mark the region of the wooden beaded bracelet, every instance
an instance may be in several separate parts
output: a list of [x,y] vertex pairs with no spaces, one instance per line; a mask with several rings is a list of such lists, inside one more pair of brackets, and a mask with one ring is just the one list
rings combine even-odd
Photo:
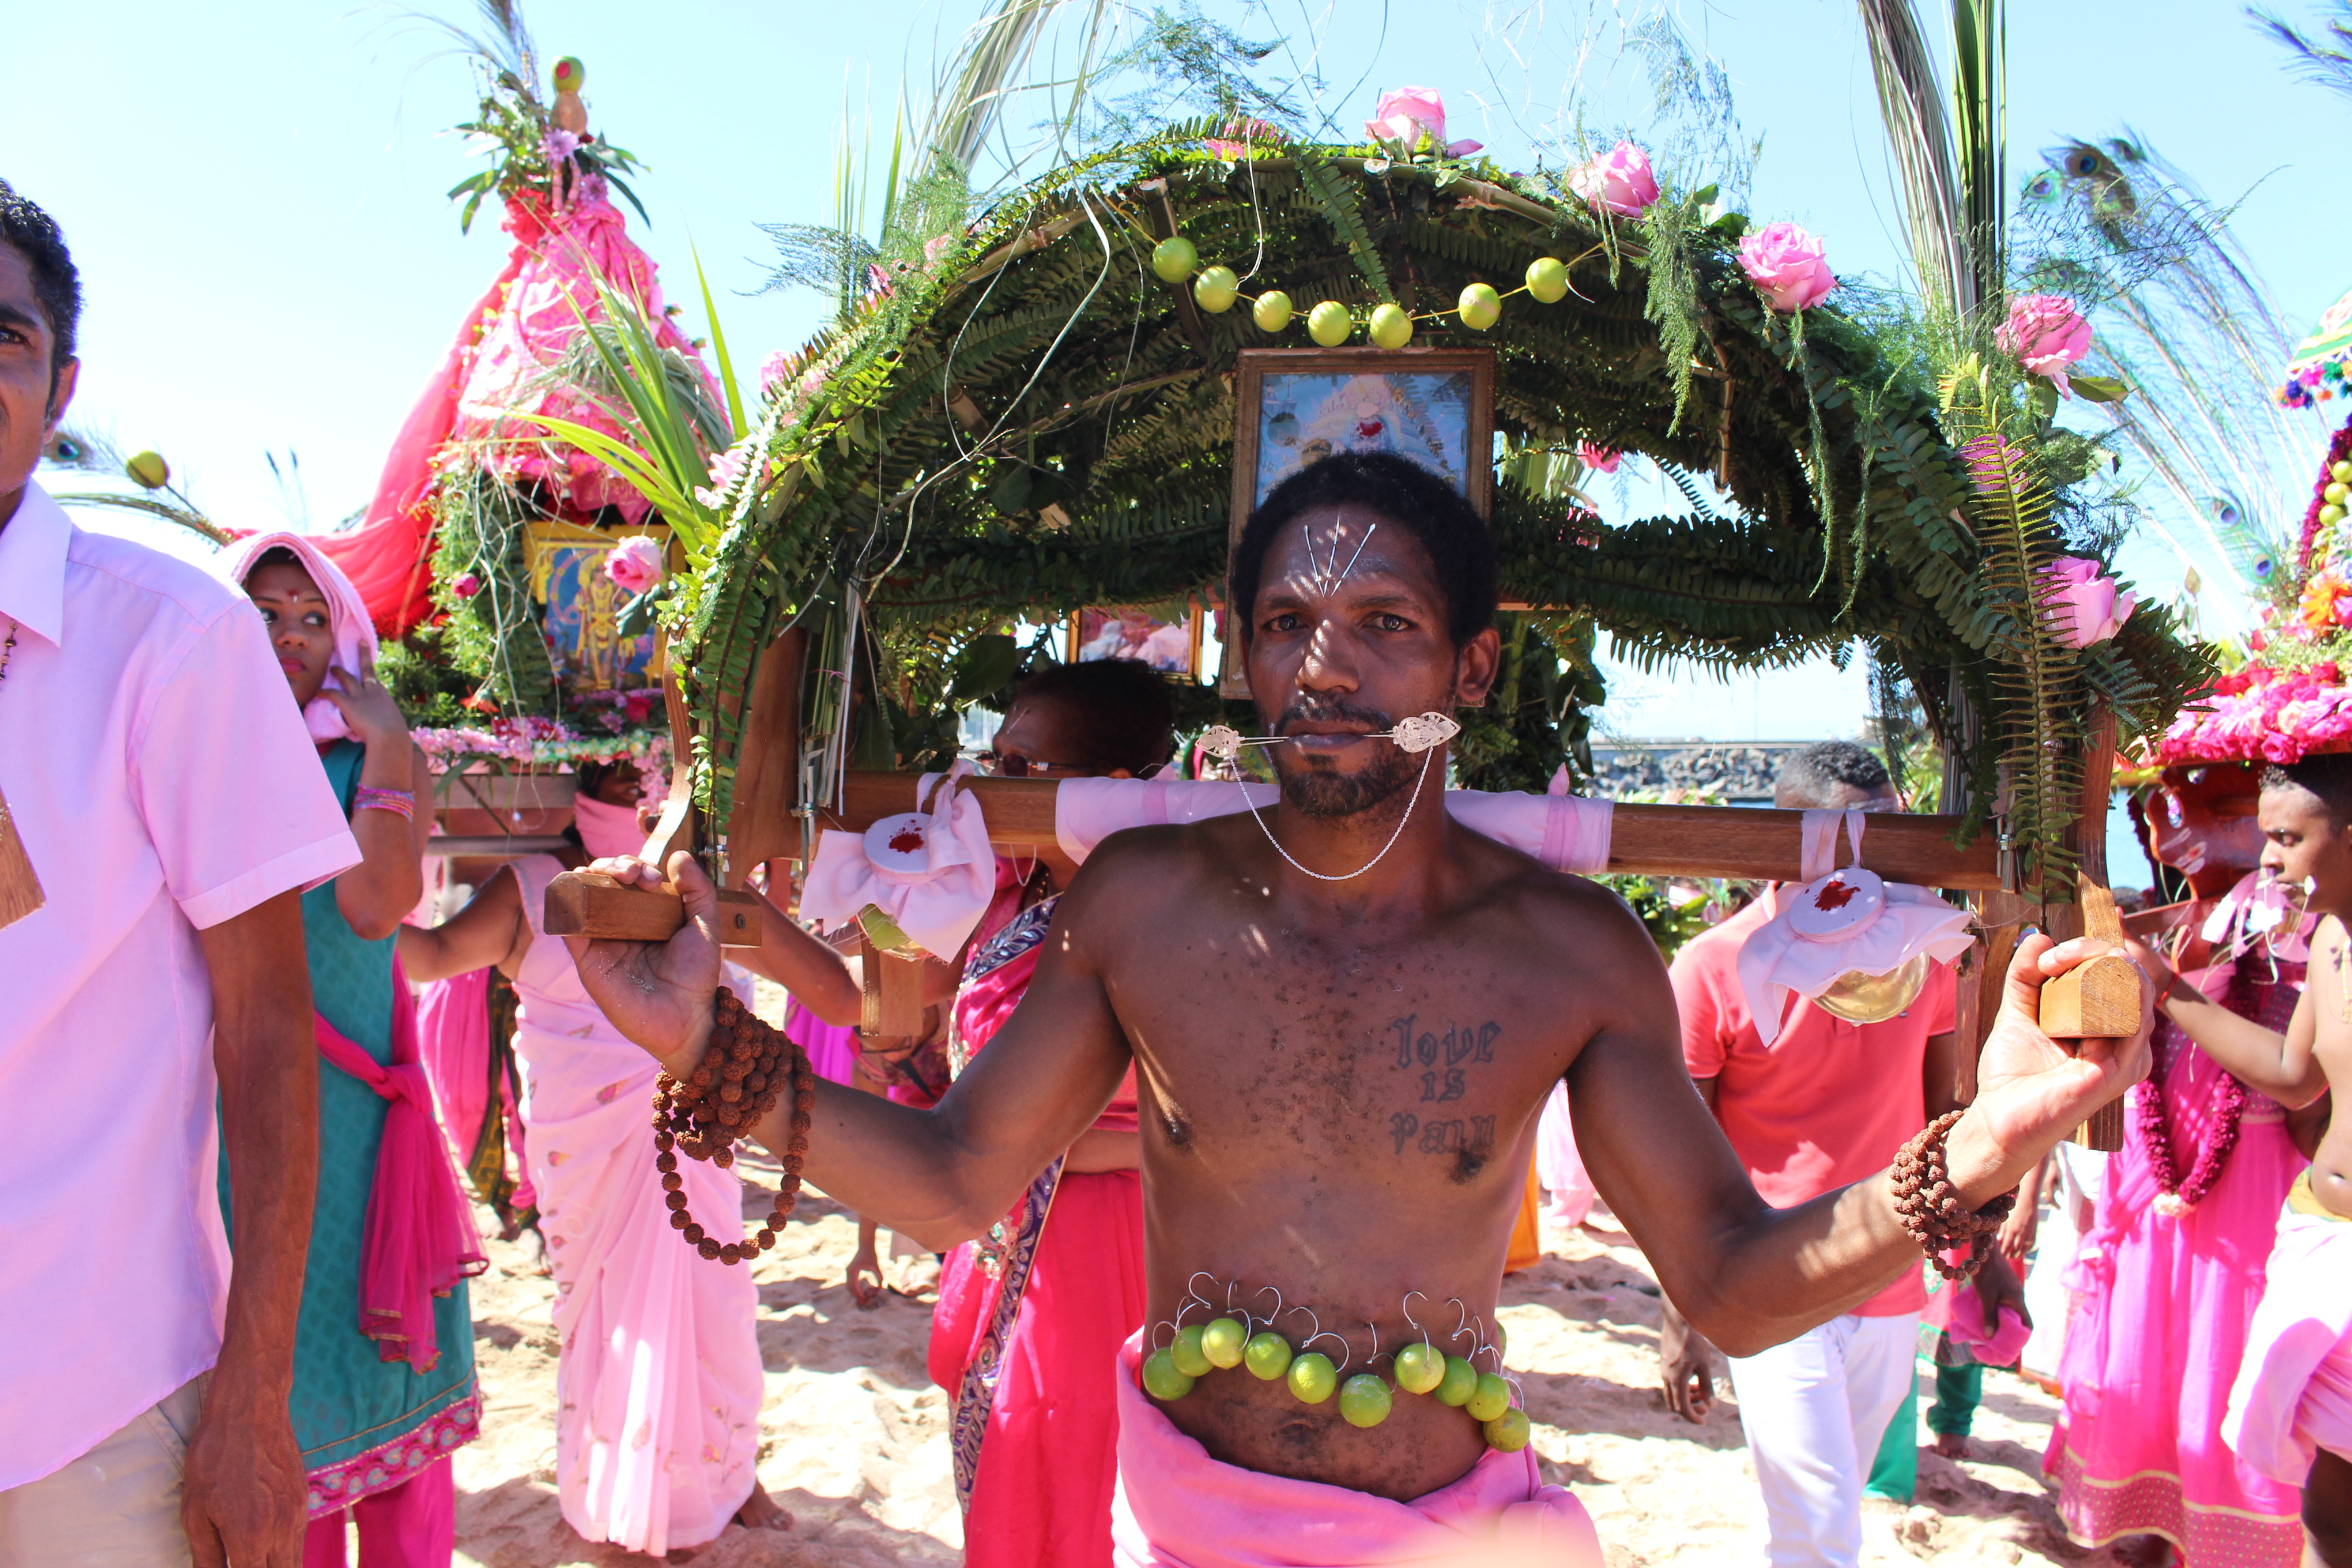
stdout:
[[[1997,1230],[2013,1209],[2017,1195],[2015,1188],[1973,1211],[1968,1208],[1946,1165],[1946,1138],[1965,1112],[1957,1110],[1941,1115],[1903,1146],[1895,1159],[1891,1173],[1895,1212],[1903,1226],[1942,1277],[1957,1280],[1973,1276],[1983,1264],[1982,1238]],[[1946,1263],[1942,1252],[1963,1242],[1969,1244],[1969,1254],[1958,1267]]]
[[[657,1075],[653,1104],[656,1161],[672,1226],[705,1258],[730,1265],[751,1259],[773,1245],[797,1203],[814,1100],[814,1074],[804,1048],[758,1017],[723,986],[716,994],[711,1036],[701,1064],[683,1081],[664,1071]],[[748,1136],[781,1096],[788,1072],[793,1094],[790,1142],[782,1158],[783,1173],[770,1214],[756,1236],[721,1244],[691,1217],[677,1165],[677,1152],[726,1168],[733,1163],[735,1140]]]

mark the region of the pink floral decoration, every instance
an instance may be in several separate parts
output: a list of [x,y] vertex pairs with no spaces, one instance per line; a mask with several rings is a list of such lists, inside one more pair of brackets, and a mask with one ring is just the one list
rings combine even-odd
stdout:
[[936,264],[940,258],[952,249],[957,242],[956,237],[952,233],[942,233],[926,241],[923,247],[926,265]]
[[1580,443],[1577,448],[1577,457],[1585,468],[1605,474],[1615,474],[1622,459],[1622,452],[1604,447],[1588,440]]
[[2098,561],[2065,555],[2042,568],[2044,612],[2054,637],[2078,651],[2116,637],[2137,605],[2137,595],[2120,589],[2115,579],[2104,574]]
[[1660,192],[1646,152],[1628,140],[1622,140],[1614,148],[1588,161],[1570,174],[1570,189],[1594,208],[1626,217],[1638,216],[1659,197]]
[[544,159],[551,167],[557,166],[572,157],[582,144],[582,140],[576,133],[559,128],[551,128],[544,133],[541,149]]
[[740,443],[712,458],[709,472],[709,485],[694,489],[694,498],[704,506],[715,509],[721,505],[727,493],[743,471],[745,442]]
[[1785,221],[1773,223],[1741,238],[1738,248],[1741,266],[1747,277],[1763,293],[1773,310],[1786,313],[1814,306],[1836,287],[1837,280],[1826,263],[1823,244],[1800,226]]
[[469,599],[478,594],[483,584],[479,576],[476,574],[469,572],[460,574],[451,582],[450,587],[453,594],[460,599]]
[[2162,766],[2231,761],[2259,761],[2287,764],[2313,753],[2352,750],[2352,689],[2343,686],[2340,668],[2330,660],[2291,673],[2253,665],[2220,679],[2210,696],[2179,714],[2157,749],[2156,763]]
[[2056,295],[2033,293],[2011,301],[2007,320],[1996,331],[1995,342],[2001,351],[2015,356],[2027,372],[2050,379],[2063,395],[2071,396],[2066,371],[2087,354],[2092,344],[2092,328],[2071,300]]
[[619,542],[607,554],[604,566],[607,576],[623,591],[635,595],[646,593],[662,581],[667,572],[663,548],[655,539],[646,535],[633,535]]
[[1471,140],[1448,143],[1445,138],[1445,111],[1441,94],[1431,89],[1409,86],[1384,92],[1379,102],[1374,119],[1366,122],[1366,133],[1370,139],[1397,146],[1407,156],[1416,150],[1424,134],[1436,150],[1451,156],[1461,156],[1481,150],[1483,143]]
[[759,383],[763,395],[772,394],[789,373],[791,356],[786,351],[779,350],[771,353],[763,361],[759,370]]

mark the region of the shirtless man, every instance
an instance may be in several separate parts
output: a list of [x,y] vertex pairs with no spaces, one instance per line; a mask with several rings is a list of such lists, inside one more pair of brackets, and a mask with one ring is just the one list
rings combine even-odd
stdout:
[[[2309,1169],[2290,1191],[2221,1435],[2243,1465],[2284,1485],[2302,1487],[2306,1564],[2352,1568],[2352,1123],[2333,1121]],[[2159,1005],[2204,1051],[2249,1088],[2294,1110],[2311,1104],[2335,1086],[2352,1086],[2352,946],[2346,923],[2352,916],[2352,756],[2330,753],[2269,769],[2263,775],[2258,818],[2265,841],[2262,867],[2282,884],[2309,886],[2309,909],[2324,916],[2312,939],[2307,984],[2284,1036],[2241,1016],[2174,976],[2155,951],[2134,942],[2133,954],[2158,980]]]
[[[1231,566],[1247,671],[1283,786],[1271,814],[1137,830],[1105,842],[1071,885],[1025,1002],[936,1110],[924,1114],[821,1085],[804,1170],[809,1182],[933,1246],[947,1247],[994,1223],[1040,1168],[1091,1122],[1134,1065],[1140,1103],[1150,1324],[1173,1320],[1191,1289],[1244,1307],[1263,1286],[1344,1341],[1356,1371],[1380,1344],[1454,1332],[1457,1314],[1490,1324],[1541,1103],[1565,1074],[1591,1173],[1692,1323],[1733,1353],[1751,1353],[1854,1306],[1918,1263],[1883,1173],[1788,1211],[1760,1201],[1685,1071],[1666,971],[1638,921],[1609,893],[1454,826],[1439,805],[1445,759],[1370,737],[1409,716],[1480,703],[1498,670],[1495,557],[1485,525],[1450,487],[1401,458],[1339,456],[1285,481],[1250,520]],[[1238,1370],[1157,1409],[1235,1481],[1293,1477],[1284,1495],[1332,1517],[1390,1510],[1487,1470],[1479,1425],[1435,1400],[1400,1394],[1387,1421],[1365,1430]],[[2060,1137],[2144,1070],[2147,1039],[2089,1043],[2073,1058],[2033,1026],[2038,982],[2095,951],[2025,942],[1980,1070],[1983,1092],[1948,1142],[1950,1170],[1971,1205],[2006,1192]],[[690,921],[665,945],[572,940],[583,979],[618,1026],[677,1073],[691,1072],[706,1049],[718,970],[709,882],[688,858],[672,858]],[[1139,1464],[1140,1394],[1122,1412],[1121,1559],[1160,1562],[1154,1542],[1219,1508],[1202,1494],[1173,1498],[1160,1468]],[[774,1148],[789,1138],[782,1106],[759,1130]],[[1283,1510],[1265,1509],[1249,1528],[1273,1531]],[[599,862],[652,883],[652,867]]]

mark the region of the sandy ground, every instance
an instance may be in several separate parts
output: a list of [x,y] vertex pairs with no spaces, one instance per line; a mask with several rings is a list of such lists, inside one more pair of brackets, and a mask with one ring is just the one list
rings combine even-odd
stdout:
[[[793,1219],[782,1245],[759,1262],[760,1333],[769,1381],[759,1473],[796,1522],[788,1532],[730,1531],[690,1557],[701,1568],[877,1568],[959,1563],[961,1536],[946,1442],[947,1399],[923,1371],[930,1302],[887,1295],[876,1311],[856,1310],[843,1282],[856,1228],[840,1207],[812,1194]],[[1656,1289],[1637,1251],[1580,1230],[1549,1236],[1547,1260],[1505,1283],[1509,1364],[1523,1382],[1547,1478],[1571,1487],[1595,1516],[1612,1566],[1760,1563],[1764,1519],[1734,1408],[1727,1402],[1700,1427],[1669,1415],[1655,1386]],[[492,1269],[474,1283],[477,1348],[486,1404],[483,1438],[457,1455],[458,1563],[493,1568],[644,1564],[651,1560],[580,1540],[562,1521],[554,1493],[553,1422],[556,1346],[548,1324],[551,1282],[528,1272],[519,1248],[492,1242]],[[2067,1544],[2038,1469],[2054,1405],[2029,1383],[1990,1373],[1971,1461],[1956,1464],[1923,1450],[1916,1506],[1873,1503],[1866,1523],[1866,1563],[2109,1563],[2108,1552],[2084,1552]],[[773,1166],[754,1158],[746,1171],[761,1189],[772,1190]]]

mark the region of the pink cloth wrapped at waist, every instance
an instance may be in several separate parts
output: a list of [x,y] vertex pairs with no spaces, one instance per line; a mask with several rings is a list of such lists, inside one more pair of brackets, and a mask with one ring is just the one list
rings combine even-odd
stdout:
[[[2245,1468],[2285,1486],[2301,1488],[2321,1447],[2352,1460],[2352,1222],[2297,1209],[2291,1196],[2267,1268],[2265,1291],[2249,1329],[2246,1348],[2221,1434]],[[2307,1198],[2307,1173],[2297,1182],[2294,1196]]]
[[390,1103],[379,1148],[362,1238],[359,1331],[377,1342],[382,1362],[406,1361],[420,1373],[433,1368],[440,1356],[431,1301],[448,1293],[458,1279],[480,1272],[487,1265],[435,1118],[429,1082],[420,1063],[414,1002],[395,958],[393,980],[392,1062],[383,1064],[314,1014],[315,1043],[325,1060],[365,1084]]
[[1114,1558],[1119,1568],[1368,1568],[1392,1563],[1491,1568],[1601,1568],[1602,1555],[1593,1524],[1580,1503],[1562,1487],[1541,1483],[1532,1446],[1511,1455],[1490,1449],[1459,1481],[1405,1504],[1350,1489],[1255,1472],[1213,1460],[1198,1442],[1178,1431],[1138,1386],[1143,1334],[1139,1331],[1120,1349],[1118,1378],[1118,1482],[1113,1506]]

